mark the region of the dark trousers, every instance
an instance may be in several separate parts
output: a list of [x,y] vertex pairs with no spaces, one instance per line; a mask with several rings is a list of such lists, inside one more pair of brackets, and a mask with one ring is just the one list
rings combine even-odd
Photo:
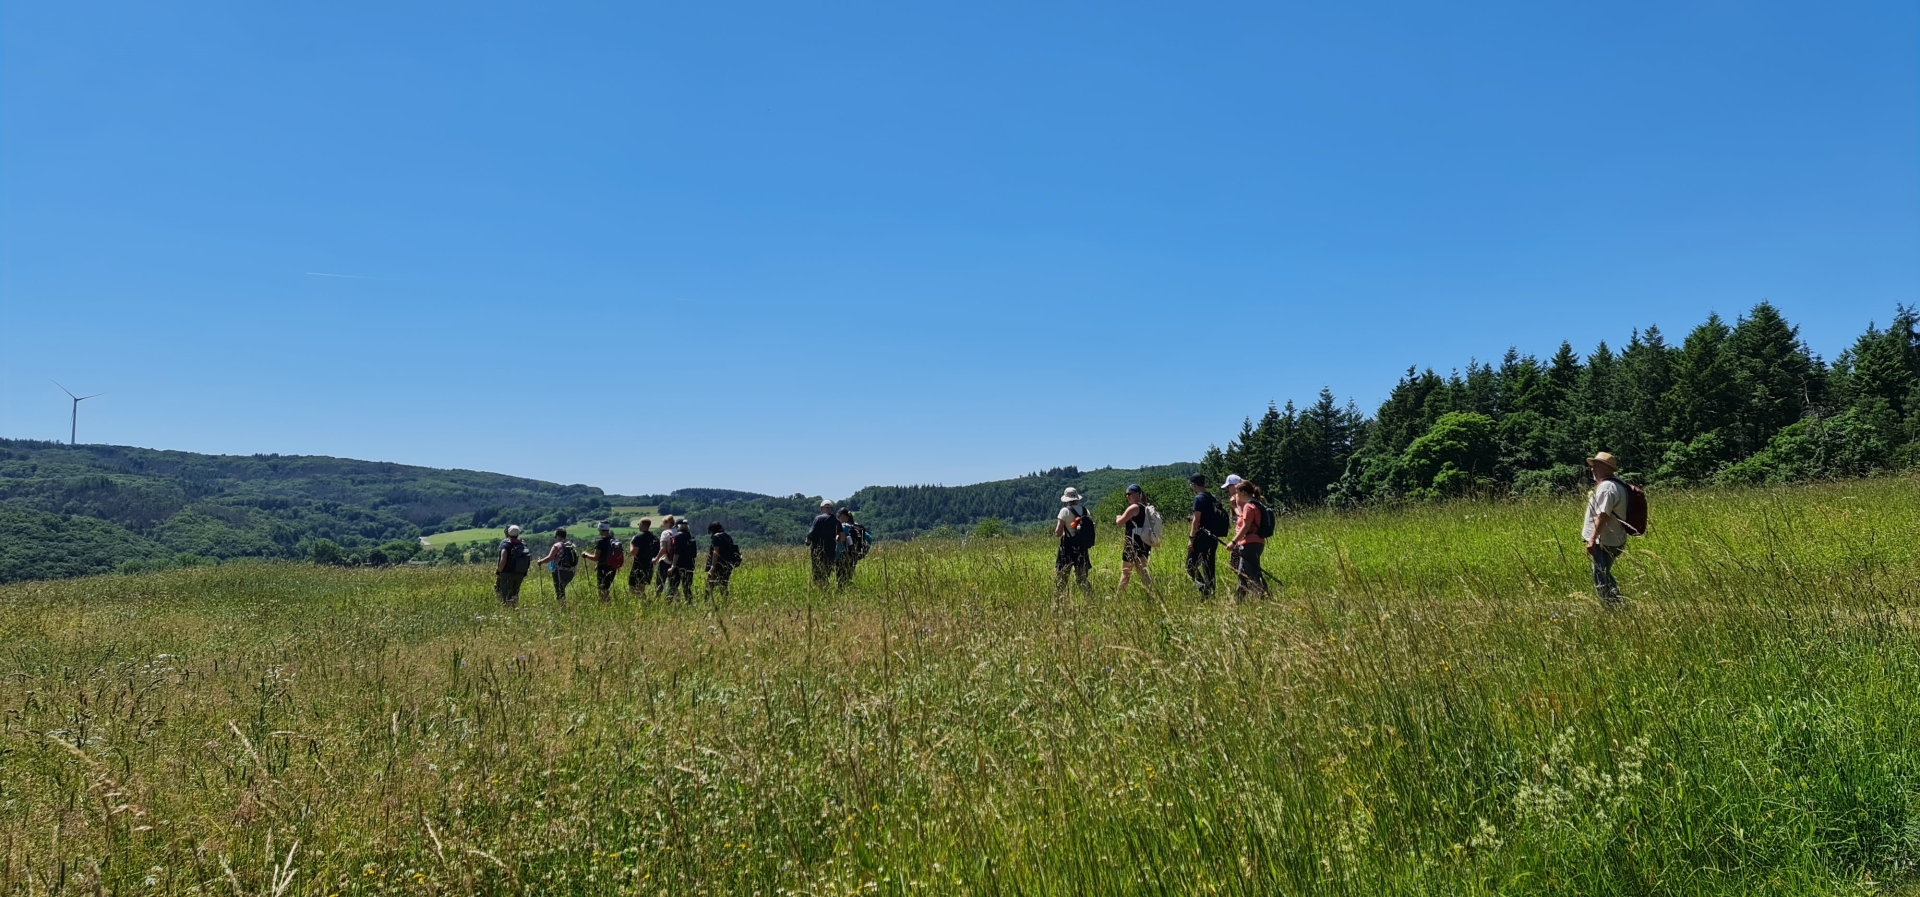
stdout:
[[1211,597],[1214,593],[1217,575],[1216,568],[1216,560],[1218,540],[1209,534],[1192,537],[1187,550],[1185,566],[1186,571],[1202,597]]
[[710,597],[716,590],[723,596],[730,595],[730,578],[734,569],[733,565],[717,564],[708,568],[706,583],[706,594]]
[[834,566],[837,586],[844,588],[849,585],[853,577],[858,561],[848,552],[843,552],[836,556]]
[[1612,567],[1617,559],[1624,551],[1624,547],[1611,547],[1597,544],[1588,550],[1592,565],[1592,574],[1595,590],[1602,603],[1615,604],[1622,600],[1617,583],[1611,572]]
[[1264,596],[1267,591],[1267,584],[1264,572],[1261,567],[1261,559],[1264,552],[1264,543],[1247,543],[1237,547],[1233,554],[1232,566],[1238,577],[1234,593],[1236,597],[1244,596],[1250,592],[1257,596]]
[[1083,548],[1062,544],[1056,553],[1056,594],[1064,594],[1070,572],[1076,577],[1078,588],[1090,595],[1092,591],[1089,579],[1091,564],[1089,552]]
[[669,587],[670,573],[672,566],[671,561],[665,560],[659,560],[655,566],[657,577],[656,594],[664,594]]
[[609,595],[611,588],[617,577],[618,569],[607,567],[596,567],[596,584],[604,601]]
[[652,582],[654,578],[654,568],[650,561],[636,558],[628,571],[628,582],[630,593],[637,595],[645,590]]
[[813,585],[822,588],[826,587],[834,567],[835,553],[832,547],[813,546],[811,550],[811,568]]
[[691,566],[682,567],[677,565],[671,567],[667,575],[669,580],[666,592],[667,598],[671,599],[677,595],[686,599],[690,604],[693,600],[694,571]]
[[566,595],[566,591],[576,574],[576,570],[571,568],[557,568],[552,571],[552,575],[557,601],[564,603]]
[[503,605],[510,608],[517,606],[520,589],[526,574],[506,571],[497,571],[495,585],[496,595]]

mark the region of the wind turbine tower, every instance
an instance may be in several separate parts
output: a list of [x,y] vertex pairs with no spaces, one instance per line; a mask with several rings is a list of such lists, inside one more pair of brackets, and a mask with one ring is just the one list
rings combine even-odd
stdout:
[[56,381],[52,381],[72,399],[72,416],[70,432],[70,445],[77,444],[77,410],[79,402],[92,398],[100,396],[105,394],[94,394],[82,397],[76,396]]

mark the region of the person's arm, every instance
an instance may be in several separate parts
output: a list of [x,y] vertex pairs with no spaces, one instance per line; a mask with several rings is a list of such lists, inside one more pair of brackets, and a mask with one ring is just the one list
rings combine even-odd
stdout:
[[1202,512],[1196,509],[1191,515],[1190,522],[1189,542],[1191,543],[1200,534],[1202,527]]
[[538,560],[533,563],[537,564],[544,564],[558,559],[561,542],[556,542],[551,545],[548,553]]
[[1056,517],[1055,537],[1065,537],[1067,530],[1067,518]]
[[1128,504],[1121,514],[1116,517],[1116,526],[1124,526],[1135,514],[1140,505],[1134,504]]
[[[1249,520],[1250,514],[1247,509],[1250,504],[1243,506],[1238,517],[1233,541],[1237,543],[1241,542],[1248,536],[1250,532],[1257,524]],[[1250,512],[1254,514],[1258,513],[1257,509]]]
[[497,560],[496,573],[504,572],[507,565],[510,549],[510,545],[503,545],[500,550]]

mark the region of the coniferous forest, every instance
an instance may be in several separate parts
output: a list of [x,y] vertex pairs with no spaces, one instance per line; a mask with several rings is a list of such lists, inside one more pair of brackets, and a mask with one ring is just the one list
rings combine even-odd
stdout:
[[1308,407],[1270,405],[1257,421],[1250,418],[1225,448],[1209,447],[1201,466],[1214,481],[1234,472],[1258,482],[1276,502],[1296,507],[1567,490],[1581,482],[1584,458],[1604,449],[1622,460],[1624,477],[1646,483],[1756,485],[1859,475],[1920,465],[1920,341],[1913,307],[1898,307],[1888,327],[1871,326],[1829,363],[1810,350],[1776,307],[1762,302],[1731,324],[1713,314],[1674,345],[1656,325],[1634,332],[1622,348],[1601,342],[1583,357],[1566,341],[1546,360],[1509,349],[1497,365],[1473,361],[1443,377],[1431,368],[1409,368],[1370,418],[1324,389]]

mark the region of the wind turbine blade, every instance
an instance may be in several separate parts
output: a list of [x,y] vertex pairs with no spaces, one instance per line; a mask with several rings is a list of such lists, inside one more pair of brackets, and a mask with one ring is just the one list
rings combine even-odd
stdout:
[[56,386],[62,389],[62,391],[69,395],[70,397],[74,397],[77,402],[78,399],[73,394],[57,381],[50,381],[55,382]]
[[76,401],[84,400],[104,395],[106,394],[94,394],[88,396],[82,397],[78,397]]

